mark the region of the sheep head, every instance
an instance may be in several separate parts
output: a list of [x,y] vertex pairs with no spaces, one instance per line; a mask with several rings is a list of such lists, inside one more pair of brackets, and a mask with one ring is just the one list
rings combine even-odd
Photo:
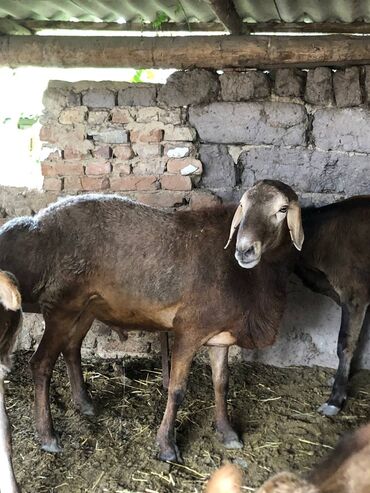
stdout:
[[240,266],[244,268],[252,268],[257,265],[266,251],[272,251],[280,245],[289,230],[291,240],[296,249],[301,250],[304,239],[301,217],[301,211],[296,194],[289,186],[281,182],[272,180],[261,180],[243,194],[232,221],[229,238],[225,248],[228,247],[237,229],[238,229],[235,256]]

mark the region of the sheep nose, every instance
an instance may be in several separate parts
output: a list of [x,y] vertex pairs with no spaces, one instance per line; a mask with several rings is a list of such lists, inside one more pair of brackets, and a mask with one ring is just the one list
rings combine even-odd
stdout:
[[237,248],[237,256],[243,260],[247,260],[255,257],[256,253],[254,244],[251,245],[251,246],[244,248]]
[[251,268],[258,264],[261,257],[262,251],[262,246],[260,241],[255,241],[252,243],[244,241],[245,242],[241,241],[237,247],[235,253],[235,257],[239,264],[241,266],[245,268]]
[[255,248],[253,244],[252,246],[251,246],[247,249],[241,250],[240,253],[244,256],[249,256],[254,255],[255,251]]

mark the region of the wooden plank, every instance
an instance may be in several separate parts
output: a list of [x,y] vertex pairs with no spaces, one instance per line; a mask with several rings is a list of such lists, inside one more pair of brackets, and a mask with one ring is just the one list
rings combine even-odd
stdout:
[[236,10],[233,0],[207,0],[207,2],[210,6],[213,11],[231,34],[239,35],[245,33],[245,30],[243,22]]
[[29,34],[36,33],[43,30],[83,30],[125,32],[130,32],[134,31],[141,32],[165,32],[172,31],[199,32],[225,32],[225,26],[220,22],[211,22],[207,23],[203,22],[178,23],[170,22],[166,22],[161,25],[160,31],[155,30],[151,23],[123,23],[123,24],[112,22],[90,22],[82,21],[78,22],[62,21],[17,20],[16,24],[19,30],[23,28],[23,32],[14,32],[9,30],[8,26],[4,25],[4,31],[2,28],[2,24],[0,19],[0,32],[7,34]]
[[250,32],[255,33],[267,33],[271,32],[276,33],[313,33],[336,34],[370,34],[370,23],[364,22],[357,22],[349,23],[335,22],[311,23],[303,22],[299,23],[277,22],[261,22],[259,23],[247,23]]
[[[7,34],[27,35],[34,34],[45,29],[56,30],[86,30],[123,32],[156,32],[151,23],[127,23],[121,24],[113,22],[90,22],[82,21],[78,22],[60,21],[18,20],[4,19],[0,19],[0,33]],[[307,23],[262,22],[258,23],[243,23],[243,28],[245,32],[260,33],[266,33],[270,32],[277,33],[315,33],[338,34],[370,34],[370,23],[362,22],[345,23],[339,22]],[[225,32],[225,26],[220,22],[200,22],[180,23],[166,22],[161,25],[160,32],[174,32],[178,31],[193,32]]]
[[312,67],[319,66],[344,66],[354,64],[370,64],[370,37],[347,36],[343,35],[319,36],[269,36],[199,36],[177,37],[86,37],[72,36],[68,37],[48,36],[0,36],[0,66],[17,67],[21,66],[88,67],[99,67],[168,68],[187,69],[196,67],[213,69],[232,68]]

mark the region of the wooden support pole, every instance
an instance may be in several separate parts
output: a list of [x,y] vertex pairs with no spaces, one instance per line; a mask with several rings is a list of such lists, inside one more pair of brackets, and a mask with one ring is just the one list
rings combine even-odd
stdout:
[[218,18],[228,30],[232,34],[239,35],[244,33],[245,31],[243,22],[236,10],[233,0],[207,0],[207,2],[211,7],[213,11],[217,16]]
[[232,68],[311,67],[320,66],[344,66],[354,64],[370,64],[370,37],[361,37],[340,35],[326,36],[264,36],[200,36],[178,37],[78,37],[38,36],[0,36],[0,66],[84,67],[109,68],[115,67],[152,68],[167,68],[188,69],[196,67],[213,69]]

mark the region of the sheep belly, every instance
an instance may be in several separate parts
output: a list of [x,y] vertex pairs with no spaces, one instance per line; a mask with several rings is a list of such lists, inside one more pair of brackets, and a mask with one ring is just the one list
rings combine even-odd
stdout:
[[145,330],[172,330],[174,326],[174,321],[181,306],[180,302],[167,307],[154,306],[150,303],[148,304],[140,303],[131,305],[127,303],[125,306],[109,303],[105,300],[94,300],[94,304],[92,311],[95,317],[102,322],[107,323],[123,330],[127,330],[139,328]]

